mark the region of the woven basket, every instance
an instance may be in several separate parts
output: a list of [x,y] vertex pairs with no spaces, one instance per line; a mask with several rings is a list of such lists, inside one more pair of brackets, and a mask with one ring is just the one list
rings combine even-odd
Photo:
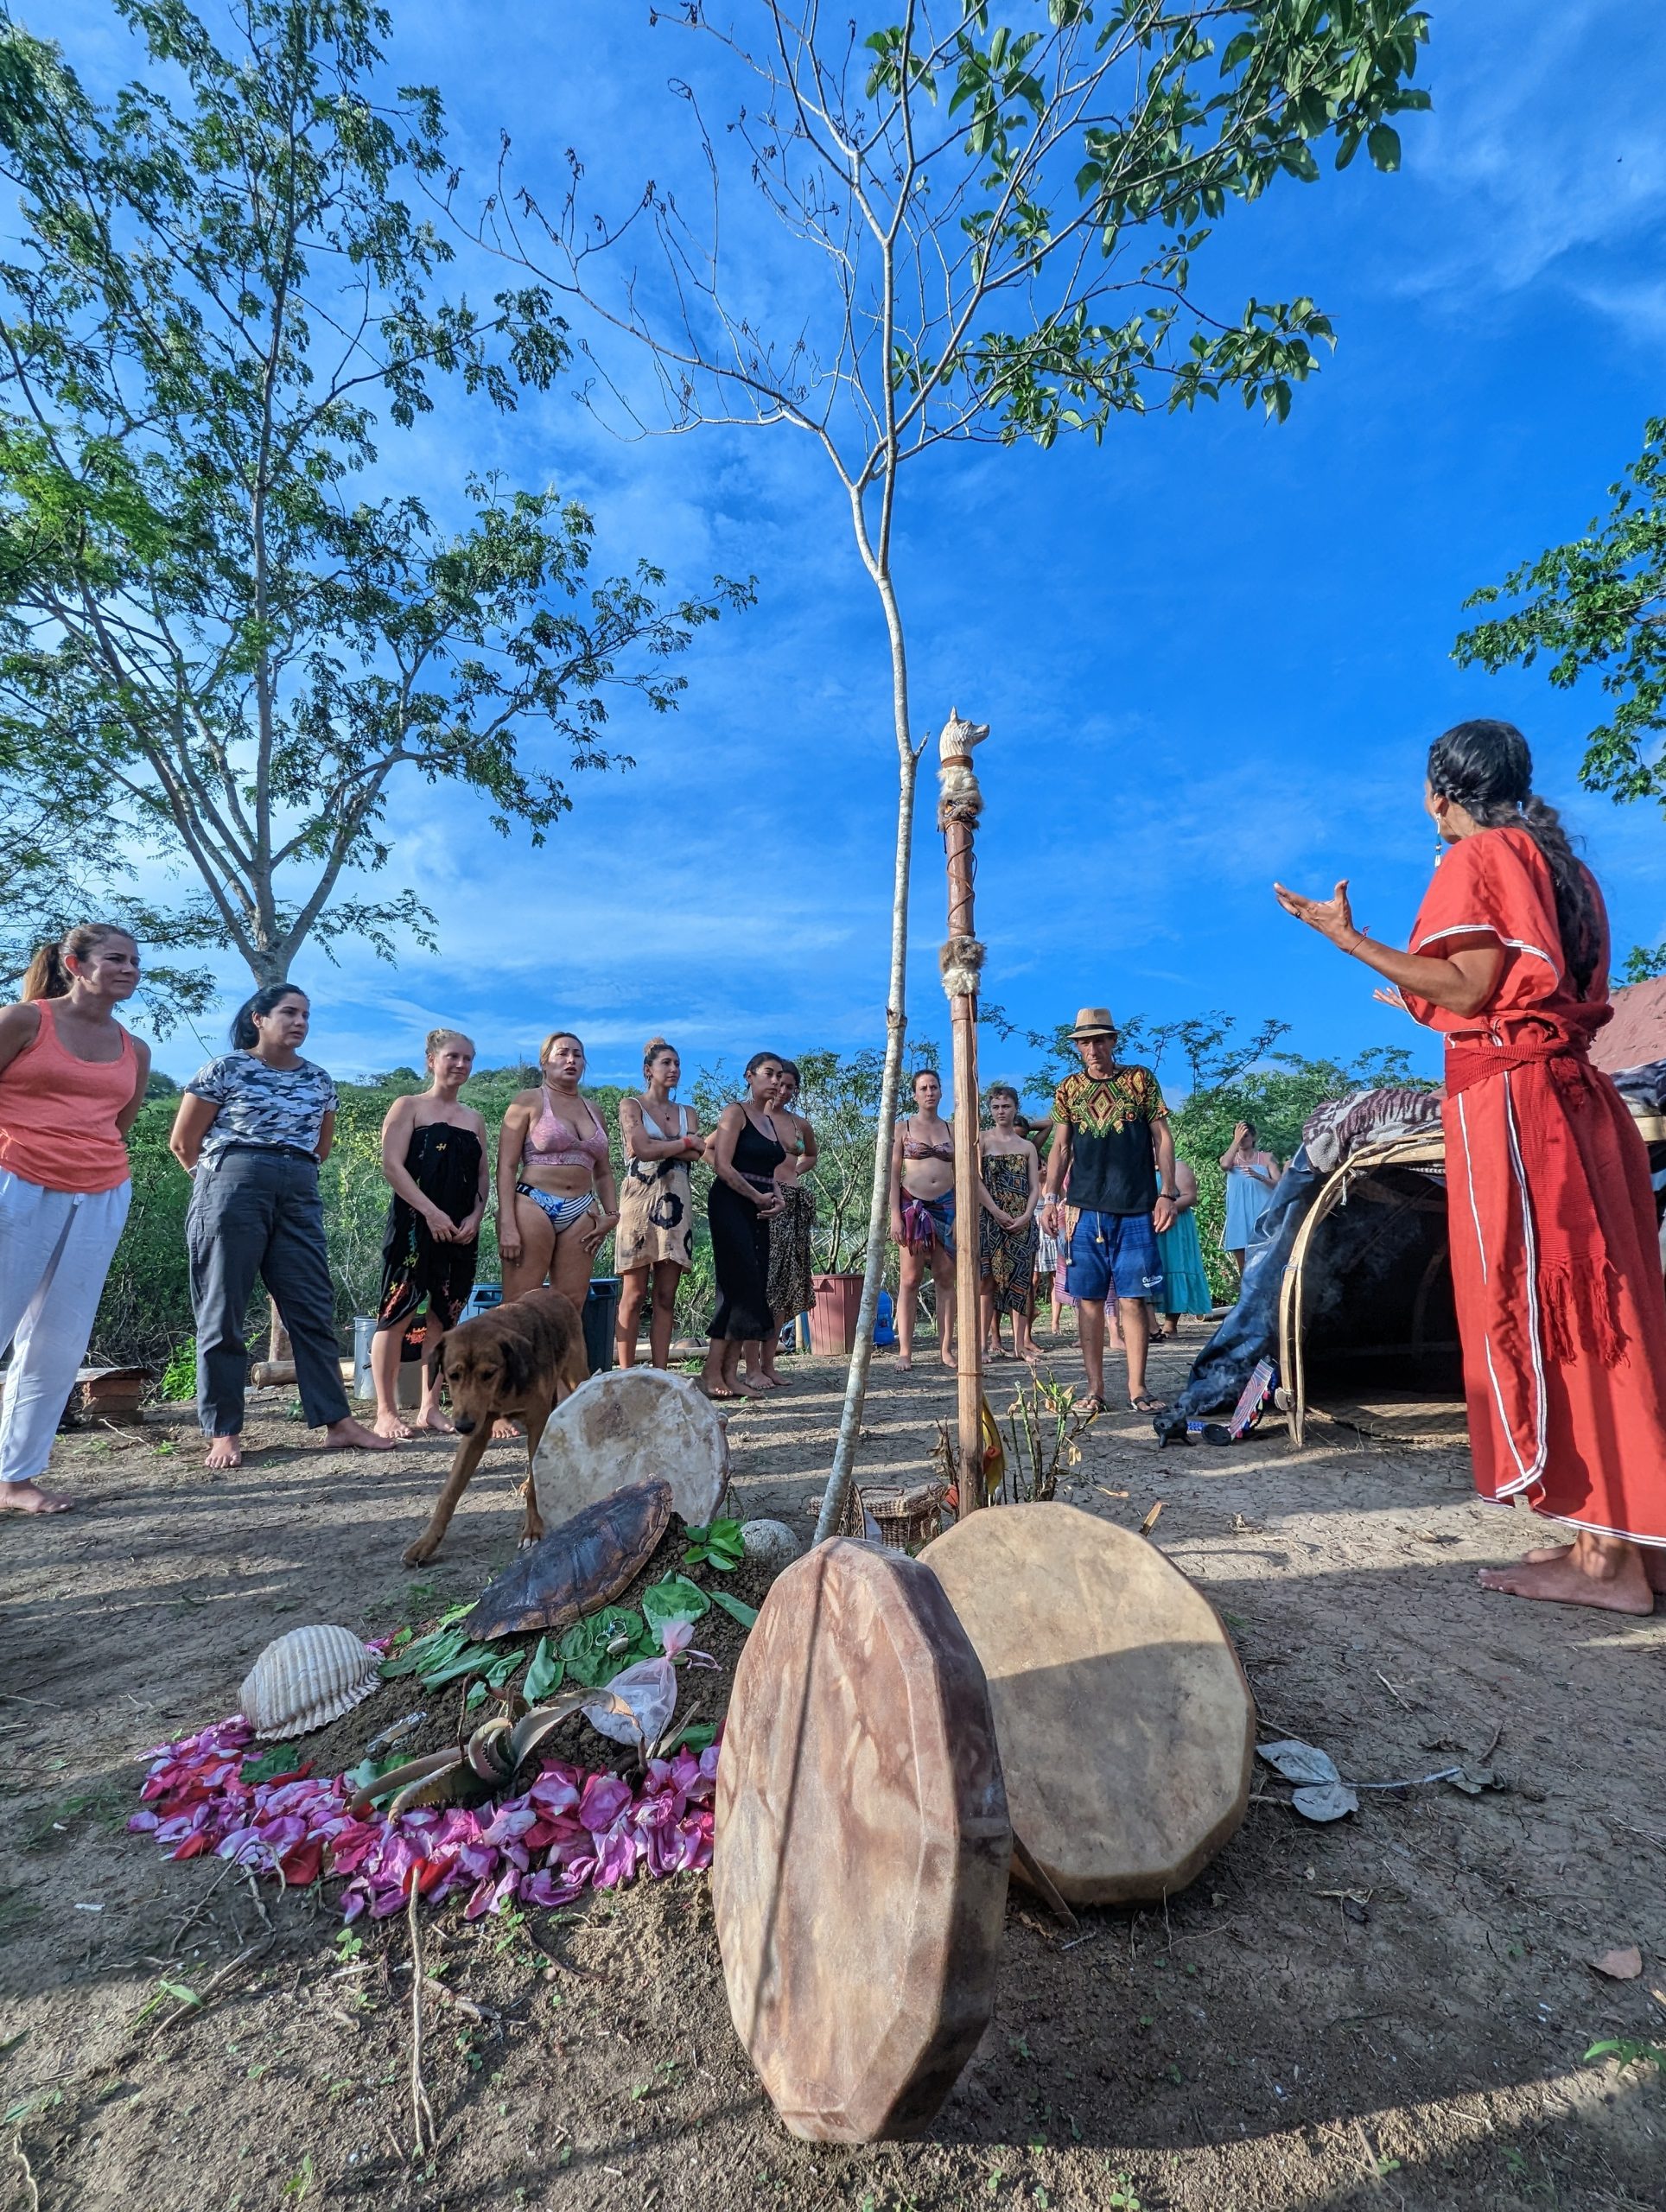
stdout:
[[[869,1520],[878,1529],[880,1541],[890,1548],[903,1549],[923,1545],[940,1532],[942,1507],[950,1485],[940,1479],[932,1479],[911,1486],[851,1487],[836,1535],[868,1541]],[[821,1500],[817,1497],[805,1499],[804,1510],[810,1514],[819,1513]]]
[[949,1485],[938,1478],[905,1487],[892,1486],[865,1488],[860,1491],[862,1505],[878,1525],[881,1540],[888,1548],[903,1550],[924,1545],[940,1532],[942,1509]]

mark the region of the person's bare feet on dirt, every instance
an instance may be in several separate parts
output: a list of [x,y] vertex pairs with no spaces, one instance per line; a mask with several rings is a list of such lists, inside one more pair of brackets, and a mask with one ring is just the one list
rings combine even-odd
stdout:
[[[1658,1594],[1666,1594],[1666,1548],[1656,1546],[1639,1547],[1650,1588]],[[1574,1549],[1571,1544],[1535,1548],[1523,1554],[1520,1565],[1536,1565],[1566,1560]]]
[[436,1406],[423,1409],[418,1415],[416,1427],[442,1434],[449,1435],[456,1433],[455,1424],[441,1408]]
[[1640,1548],[1625,1541],[1582,1535],[1564,1550],[1553,1550],[1550,1557],[1527,1557],[1510,1568],[1480,1570],[1477,1577],[1481,1587],[1526,1599],[1575,1605],[1639,1616],[1653,1612],[1655,1595]]
[[320,1449],[347,1448],[381,1452],[393,1450],[397,1440],[365,1426],[350,1415],[327,1426]]
[[30,1515],[54,1515],[73,1510],[76,1501],[70,1496],[42,1491],[33,1479],[25,1481],[0,1483],[0,1511],[12,1511]]
[[521,1439],[523,1432],[516,1422],[506,1417],[500,1417],[493,1421],[492,1430],[492,1440],[512,1441]]
[[206,1468],[215,1471],[228,1471],[241,1466],[243,1457],[240,1433],[212,1437],[203,1463]]
[[374,1432],[378,1436],[388,1439],[397,1443],[409,1439],[413,1433],[397,1409],[378,1409],[373,1424]]

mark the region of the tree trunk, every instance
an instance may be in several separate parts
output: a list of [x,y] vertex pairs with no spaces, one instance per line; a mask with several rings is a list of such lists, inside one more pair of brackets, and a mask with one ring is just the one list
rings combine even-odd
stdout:
[[887,1031],[862,1295],[835,1452],[817,1522],[815,1540],[819,1543],[837,1532],[851,1491],[888,1234],[891,1159],[906,1025],[906,977],[913,805],[919,755],[910,739],[905,644],[900,614],[888,575],[881,571],[875,578],[886,613],[892,657],[893,717],[899,758],[899,785]]

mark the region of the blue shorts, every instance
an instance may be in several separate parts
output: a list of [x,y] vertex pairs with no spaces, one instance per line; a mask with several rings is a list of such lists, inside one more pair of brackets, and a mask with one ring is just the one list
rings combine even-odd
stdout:
[[1098,1303],[1111,1297],[1150,1300],[1160,1306],[1165,1283],[1164,1270],[1150,1215],[1121,1215],[1084,1208],[1067,1210],[1069,1233],[1065,1250],[1065,1289],[1072,1298]]

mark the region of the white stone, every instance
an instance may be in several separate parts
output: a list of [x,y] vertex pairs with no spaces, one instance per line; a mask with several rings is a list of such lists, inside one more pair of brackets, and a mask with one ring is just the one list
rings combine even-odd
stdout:
[[741,1536],[747,1558],[770,1567],[783,1567],[798,1557],[801,1547],[793,1529],[777,1519],[760,1518],[747,1521],[742,1525]]
[[548,1529],[625,1486],[654,1478],[671,1485],[674,1510],[686,1524],[703,1525],[716,1518],[729,1480],[729,1455],[725,1430],[716,1409],[689,1378],[651,1368],[633,1367],[593,1376],[553,1411],[535,1458],[534,1478],[537,1507]]

